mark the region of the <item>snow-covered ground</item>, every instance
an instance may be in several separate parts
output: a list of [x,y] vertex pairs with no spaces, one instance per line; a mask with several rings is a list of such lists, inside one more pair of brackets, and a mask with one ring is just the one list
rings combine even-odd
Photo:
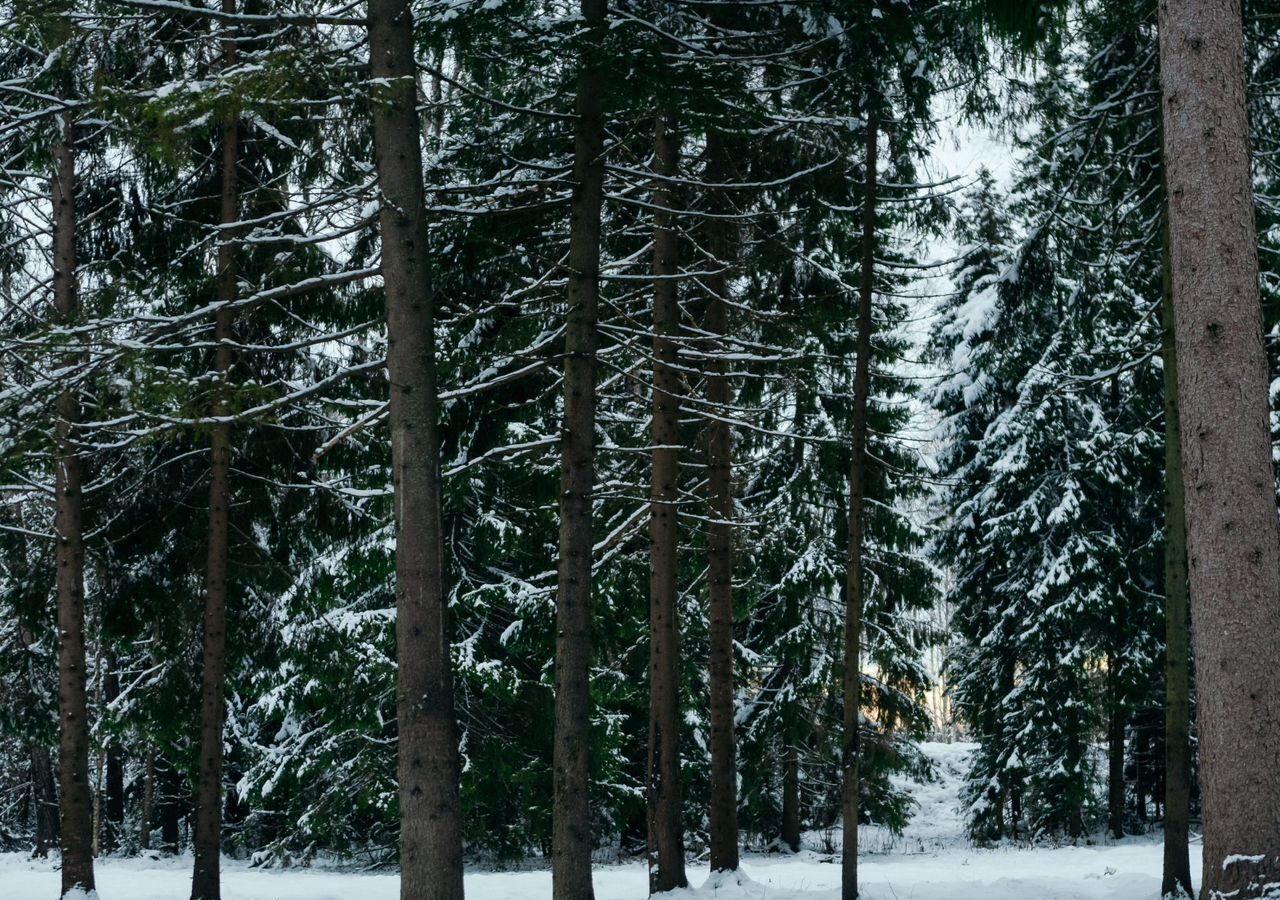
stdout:
[[[1131,838],[1121,842],[1077,847],[978,850],[967,845],[955,801],[968,745],[928,744],[924,749],[938,763],[940,781],[913,788],[920,808],[904,835],[892,840],[876,829],[863,829],[864,845],[874,845],[877,851],[864,854],[859,867],[864,897],[870,900],[1138,900],[1159,900],[1161,847],[1157,838]],[[697,887],[673,895],[674,900],[832,900],[839,895],[840,868],[830,856],[809,850],[797,855],[748,855],[744,860],[742,877],[731,883],[711,880],[693,863],[688,870]],[[322,869],[258,870],[227,860],[223,878],[223,900],[398,900],[398,878],[393,874],[365,874]],[[164,860],[114,859],[99,861],[97,875],[101,900],[185,900],[189,895],[190,857]],[[30,860],[23,854],[0,854],[0,900],[46,900],[57,895],[58,875],[52,862]],[[550,897],[550,873],[545,871],[495,872],[468,872],[465,883],[469,900],[533,900]],[[596,900],[644,900],[645,872],[641,863],[600,867],[595,873]],[[1193,848],[1193,871],[1198,870],[1198,848]],[[814,834],[815,842],[832,837]]]

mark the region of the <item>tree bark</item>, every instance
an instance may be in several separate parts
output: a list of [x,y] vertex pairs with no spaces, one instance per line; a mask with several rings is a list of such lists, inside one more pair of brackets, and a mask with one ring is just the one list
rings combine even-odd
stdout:
[[57,845],[59,838],[58,803],[51,755],[45,747],[33,745],[30,749],[32,797],[34,808],[36,828],[34,854],[39,857],[47,857],[50,850]]
[[684,861],[679,740],[680,721],[679,674],[678,588],[677,584],[680,380],[677,363],[680,310],[677,293],[679,239],[673,227],[673,198],[669,182],[661,179],[673,177],[678,170],[679,140],[674,114],[665,109],[657,114],[655,128],[655,170],[658,177],[653,196],[655,227],[653,257],[654,278],[651,499],[650,510],[650,684],[648,782],[647,796],[650,894],[687,886]]
[[878,150],[878,120],[871,114],[867,123],[861,271],[860,276],[850,468],[850,479],[843,684],[844,704],[842,747],[843,778],[842,791],[843,854],[842,861],[842,900],[854,900],[858,895],[858,825],[860,790],[861,633],[864,600],[863,549],[864,529],[864,501],[873,320],[874,268]]
[[1124,837],[1124,812],[1125,790],[1124,772],[1126,717],[1122,698],[1118,685],[1115,667],[1118,663],[1113,655],[1109,671],[1111,680],[1108,728],[1108,831],[1112,837],[1118,839]]
[[[229,553],[230,477],[232,438],[230,423],[215,423],[210,430],[210,470],[206,586],[202,651],[201,724],[199,770],[193,839],[194,863],[191,898],[195,900],[220,900],[220,842],[222,819],[223,736],[225,715],[226,641]],[[215,314],[213,371],[216,375],[211,411],[214,418],[228,416],[227,380],[232,361],[233,308],[239,289],[234,235],[224,229],[217,248],[216,296],[220,305]],[[220,224],[228,227],[239,220],[239,126],[236,112],[228,112],[222,126]],[[223,70],[236,65],[236,27],[227,25],[222,36]],[[235,0],[222,0],[222,12],[235,14]]]
[[793,723],[795,712],[790,710],[786,713],[787,723],[783,764],[781,826],[780,839],[794,853],[799,852],[801,827],[799,792],[800,783],[799,772],[799,756],[796,744],[796,730]]
[[[92,802],[88,760],[89,752],[84,594],[84,560],[82,515],[81,460],[74,442],[81,409],[73,389],[67,388],[59,394],[56,432],[55,479],[56,592],[57,602],[60,737],[59,742],[59,768],[62,859],[61,882],[63,895],[79,887],[86,892],[94,890],[92,847]],[[60,322],[71,324],[79,313],[76,243],[75,170],[73,125],[67,120],[54,147],[56,169],[51,188],[53,212],[53,278],[55,311]]]
[[[709,862],[711,872],[733,871],[739,868],[736,748],[733,672],[733,554],[735,507],[732,478],[732,433],[727,417],[732,397],[725,352],[728,329],[728,266],[736,250],[731,219],[711,219],[712,272],[706,279],[708,298],[703,325],[707,338],[706,397],[708,407],[707,436],[708,547],[709,735],[710,763]],[[712,181],[728,181],[730,148],[724,135],[713,130],[707,137],[708,173]],[[720,218],[730,214],[730,205],[723,191],[717,191],[708,207]]]
[[459,752],[456,730],[444,563],[433,287],[430,278],[419,117],[416,105],[417,80],[412,12],[408,0],[370,0],[368,24],[372,76],[384,92],[375,106],[375,148],[381,194],[382,267],[386,298],[393,477],[396,534],[398,775],[401,822],[401,897],[405,900],[462,900],[463,888]]
[[[125,807],[124,786],[124,762],[120,745],[117,741],[112,741],[106,749],[105,822],[102,845],[107,852],[118,849],[122,843]],[[107,660],[107,670],[104,681],[104,693],[107,704],[114,702],[119,694],[119,680],[116,657],[108,655]]]
[[1189,832],[1191,781],[1189,637],[1189,607],[1182,452],[1178,395],[1171,264],[1168,240],[1167,208],[1164,213],[1162,252],[1162,318],[1163,402],[1165,434],[1165,551],[1164,555],[1166,663],[1164,823],[1162,897],[1193,897],[1189,855]]
[[1243,61],[1243,27],[1240,0],[1160,0],[1159,9],[1160,53],[1179,410],[1181,417],[1186,524],[1195,661],[1204,825],[1203,895],[1210,900],[1230,896],[1237,900],[1274,896],[1280,889],[1280,715],[1280,681],[1274,676],[1274,640],[1280,632],[1280,520],[1277,513],[1269,420],[1268,363],[1264,352]]
[[155,804],[155,756],[154,749],[148,748],[145,760],[144,776],[140,815],[140,835],[139,839],[140,849],[145,850],[151,850],[151,835]]
[[160,819],[161,841],[162,849],[168,853],[177,854],[180,850],[182,809],[187,792],[185,788],[185,779],[168,760],[157,758],[160,793],[157,809]]
[[[799,707],[799,700],[793,689],[783,715],[783,766],[780,839],[794,854],[800,851],[801,827],[799,747],[801,737]],[[797,388],[795,399],[796,409],[791,453],[793,466],[798,470],[805,465],[805,436],[813,400],[810,387]],[[793,633],[802,625],[800,603],[793,591],[788,591],[784,607],[783,626],[786,633]],[[786,662],[789,680],[794,684],[802,673],[803,663],[793,646],[788,649],[789,657]],[[791,278],[789,269],[784,272],[782,281],[784,306],[789,306],[791,299]]]
[[593,843],[589,789],[590,706],[589,679],[592,650],[592,593],[593,509],[596,389],[595,376],[604,168],[604,120],[605,74],[602,56],[608,0],[581,0],[581,11],[586,29],[578,61],[573,186],[571,199],[564,375],[564,420],[560,444],[560,521],[556,621],[554,740],[553,745],[553,900],[593,900],[591,865]]
[[[35,856],[43,858],[59,843],[59,810],[54,766],[50,751],[42,744],[32,743],[29,747],[31,797],[35,822],[35,844],[33,850]],[[19,622],[17,632],[19,644],[27,654],[27,701],[34,710],[40,702],[37,690],[37,674],[34,656],[30,652],[36,638],[27,627]]]

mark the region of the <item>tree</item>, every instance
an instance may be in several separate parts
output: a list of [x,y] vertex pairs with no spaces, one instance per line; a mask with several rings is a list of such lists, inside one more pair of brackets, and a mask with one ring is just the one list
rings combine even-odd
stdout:
[[412,9],[406,0],[370,0],[368,24],[371,75],[383,88],[374,112],[375,149],[381,198],[379,217],[387,324],[387,368],[390,385],[389,420],[392,438],[392,480],[395,494],[398,771],[401,824],[401,897],[458,900],[463,896],[458,747],[455,732],[452,671],[444,574],[436,369],[434,298],[430,281]]
[[1264,349],[1243,64],[1243,29],[1240,3],[1235,0],[1164,0],[1159,6],[1161,88],[1169,202],[1168,217],[1188,561],[1198,705],[1204,821],[1204,898],[1261,898],[1280,890],[1280,786],[1271,775],[1280,767],[1280,687],[1268,663],[1270,636],[1280,632],[1280,520],[1277,516],[1269,418],[1268,365]]
[[678,338],[681,314],[678,295],[679,239],[673,220],[674,199],[670,181],[678,172],[680,136],[673,113],[662,109],[655,120],[655,225],[653,246],[653,324],[651,508],[650,513],[650,705],[647,797],[651,893],[688,886],[685,874],[679,752],[680,709],[678,601],[680,406],[681,378],[678,368]]
[[1161,246],[1163,281],[1161,314],[1163,394],[1165,433],[1165,530],[1164,567],[1165,589],[1165,775],[1162,896],[1193,897],[1188,841],[1192,782],[1190,729],[1189,606],[1186,553],[1185,498],[1182,477],[1183,467],[1177,380],[1177,361],[1166,209]]
[[[708,273],[705,279],[708,297],[702,326],[706,340],[705,392],[708,414],[706,426],[708,515],[707,546],[710,736],[710,762],[709,863],[712,873],[738,869],[737,778],[734,694],[734,660],[733,596],[735,521],[737,517],[733,479],[732,431],[728,413],[731,402],[728,358],[729,324],[729,269],[738,250],[735,232],[738,226],[726,191],[712,188]],[[730,155],[733,146],[725,135],[713,130],[707,137],[707,181],[712,185],[732,181]]]
[[[214,387],[223,393],[214,400],[211,410],[209,503],[205,602],[202,639],[201,712],[198,793],[195,825],[192,900],[220,900],[220,861],[223,795],[222,791],[226,669],[226,645],[231,487],[232,430],[224,383]],[[215,314],[213,370],[221,383],[228,378],[232,362],[234,309],[239,293],[235,235],[231,228],[239,219],[239,115],[234,109],[226,113],[221,129],[220,224],[225,228],[217,249],[216,293],[219,306]],[[223,72],[230,71],[237,63],[237,38],[235,25],[225,25],[221,43]],[[222,0],[222,13],[233,17],[236,11],[235,0]]]
[[564,342],[563,425],[560,437],[560,513],[559,558],[556,603],[553,871],[553,900],[591,900],[592,811],[589,797],[591,728],[589,687],[592,646],[593,493],[595,476],[596,362],[604,166],[607,0],[581,0],[583,24],[576,88],[573,173],[568,262],[567,313]]
[[[82,504],[82,462],[76,444],[80,405],[74,387],[66,386],[58,396],[57,448],[55,459],[55,503],[56,577],[60,731],[59,748],[60,828],[62,847],[62,895],[78,890],[94,891],[91,788],[89,777],[89,743]],[[63,110],[59,136],[53,148],[56,169],[50,185],[53,210],[53,293],[57,319],[65,328],[75,324],[79,311],[76,259],[76,186],[74,121],[69,110]]]
[[878,125],[878,110],[870,110],[866,131],[865,158],[865,186],[863,198],[862,264],[860,275],[853,420],[850,456],[848,550],[845,591],[842,765],[843,769],[842,814],[843,832],[842,897],[846,900],[856,900],[858,893],[858,826],[861,790],[860,774],[861,738],[861,685],[862,625],[864,610],[864,511],[867,458],[867,423],[869,400],[875,276]]

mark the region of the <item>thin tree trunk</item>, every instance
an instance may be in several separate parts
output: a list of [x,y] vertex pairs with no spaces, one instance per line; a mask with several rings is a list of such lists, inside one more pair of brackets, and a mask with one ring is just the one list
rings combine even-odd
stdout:
[[[198,786],[194,828],[194,863],[191,900],[220,900],[220,842],[222,819],[223,736],[225,715],[226,642],[229,551],[230,475],[232,438],[230,423],[217,423],[210,429],[210,471],[206,584],[202,652],[201,725]],[[238,294],[236,253],[232,235],[224,230],[217,251],[216,294],[220,306],[215,314],[213,370],[216,374],[212,416],[225,417],[229,410],[226,380],[232,363],[233,306]],[[239,220],[239,128],[235,111],[227,113],[222,129],[220,225],[231,226]],[[222,36],[223,69],[236,65],[236,27],[227,25]],[[235,14],[235,0],[222,0],[222,12]]]
[[[800,775],[799,756],[800,731],[799,700],[793,689],[785,709],[783,719],[783,766],[780,839],[794,853],[799,852],[801,832]],[[794,437],[791,444],[792,465],[797,471],[805,465],[805,436],[812,402],[811,388],[801,387],[796,391],[795,406]],[[801,612],[798,598],[789,590],[785,600],[783,620],[784,630],[790,635],[801,626]],[[789,651],[790,656],[787,660],[788,677],[794,686],[802,665],[793,644]],[[783,272],[783,306],[789,308],[791,300],[791,269]]]
[[1189,615],[1182,449],[1179,412],[1172,284],[1166,210],[1162,248],[1162,330],[1163,396],[1165,427],[1165,553],[1164,557],[1166,657],[1165,664],[1166,703],[1165,708],[1164,860],[1163,865],[1162,896],[1194,896],[1190,874],[1189,833],[1191,783],[1189,638]]
[[[105,788],[104,784],[105,754],[99,750],[94,768],[92,799],[92,854],[95,858],[100,855],[102,847],[102,811]],[[101,641],[99,640],[96,649],[94,663],[94,671],[96,678],[96,686],[93,701],[94,707],[100,719],[104,703],[104,684],[103,675],[105,671],[103,660]]]
[[1124,809],[1125,793],[1124,770],[1126,721],[1125,710],[1117,682],[1118,678],[1114,668],[1117,664],[1114,655],[1111,660],[1110,679],[1113,683],[1110,688],[1110,706],[1108,724],[1108,830],[1112,837],[1119,839],[1124,836]]
[[58,844],[58,792],[53,780],[53,761],[44,747],[31,746],[31,801],[35,807],[36,829],[35,856],[45,857]]
[[[708,407],[707,438],[708,543],[709,739],[710,761],[709,860],[711,872],[733,871],[739,868],[736,751],[733,667],[733,554],[735,507],[732,478],[732,433],[727,417],[732,397],[725,352],[728,329],[728,278],[725,270],[736,250],[731,221],[723,218],[711,221],[712,274],[706,277],[708,300],[703,326],[707,336],[706,397]],[[712,181],[728,181],[730,151],[724,134],[713,131],[707,138],[708,171]],[[718,192],[709,207],[722,217],[731,211],[723,192]]]
[[1263,343],[1243,58],[1243,24],[1239,0],[1163,0],[1159,5],[1160,52],[1179,406],[1183,450],[1183,476],[1195,661],[1204,830],[1203,896],[1251,900],[1280,892],[1280,724],[1280,682],[1274,674],[1274,642],[1280,631],[1280,518],[1277,513],[1269,418],[1268,365]]
[[391,433],[396,539],[398,771],[401,824],[401,897],[408,900],[461,900],[463,892],[459,751],[456,730],[444,563],[433,289],[429,272],[426,209],[416,95],[417,81],[412,10],[407,0],[370,0],[368,23],[372,77],[386,87],[375,109],[375,146],[381,194],[382,269],[386,296]]
[[796,745],[797,736],[794,724],[795,714],[793,709],[786,713],[787,722],[783,764],[781,827],[780,840],[794,853],[799,852],[801,825],[799,790],[800,786],[798,749]]
[[[782,780],[781,841],[794,853],[799,852],[801,829],[799,755],[800,732],[797,706],[799,701],[794,695],[788,699],[783,718],[783,776]],[[788,596],[785,602],[784,619],[786,631],[791,632],[800,626],[799,604],[795,596]],[[797,441],[797,466],[803,462],[803,446]],[[792,666],[791,679],[796,678],[796,667]]]
[[140,834],[139,841],[141,850],[151,850],[151,837],[152,825],[155,807],[155,755],[153,747],[148,749],[146,754],[140,816]]
[[[653,325],[653,390],[650,531],[650,678],[648,788],[649,891],[654,893],[687,886],[684,862],[679,744],[680,713],[679,678],[678,586],[677,582],[680,382],[677,365],[680,312],[677,293],[678,237],[673,228],[673,197],[668,181],[657,180],[653,198],[655,227],[653,256],[654,292]],[[661,178],[677,174],[680,141],[673,113],[663,109],[655,119],[655,173]]]
[[[59,809],[53,762],[48,748],[32,743],[29,748],[31,783],[31,793],[35,823],[35,838],[34,855],[42,858],[47,857],[50,850],[59,843]],[[34,634],[20,622],[17,630],[19,643],[27,654],[27,701],[33,709],[40,703],[36,689],[36,667],[30,649],[35,642]]]
[[581,0],[581,13],[587,29],[578,64],[574,153],[574,183],[571,200],[564,376],[564,420],[560,443],[561,465],[559,555],[556,602],[555,727],[553,751],[553,900],[593,900],[591,861],[593,846],[589,785],[590,712],[589,673],[592,651],[592,555],[596,388],[595,375],[604,167],[604,120],[605,74],[602,55],[608,0]]
[[[125,807],[124,788],[124,763],[119,742],[112,740],[106,748],[105,828],[103,838],[103,846],[107,852],[118,849],[122,843]],[[117,661],[114,656],[108,655],[104,686],[104,695],[108,706],[119,697],[119,677],[117,673]]]
[[180,851],[182,807],[183,798],[186,794],[184,788],[185,780],[169,761],[161,758],[156,761],[161,764],[159,769],[161,798],[157,804],[160,819],[162,848],[165,852],[176,854]]
[[852,428],[844,648],[845,654],[843,679],[844,711],[842,746],[843,779],[842,794],[843,850],[842,867],[842,900],[854,900],[858,895],[858,825],[860,790],[861,635],[864,598],[863,554],[868,402],[872,345],[877,176],[878,122],[873,114],[867,122],[862,247],[854,385],[854,403]]
[[[63,895],[79,887],[87,892],[94,889],[91,786],[89,775],[89,731],[88,727],[84,592],[84,560],[81,503],[81,460],[74,445],[74,433],[81,412],[74,392],[68,387],[59,395],[55,468],[55,492],[56,578],[60,722],[59,765],[62,858],[61,881]],[[74,141],[72,124],[66,121],[54,149],[56,171],[52,182],[54,303],[58,319],[69,324],[79,313],[78,281],[76,269],[76,230]]]

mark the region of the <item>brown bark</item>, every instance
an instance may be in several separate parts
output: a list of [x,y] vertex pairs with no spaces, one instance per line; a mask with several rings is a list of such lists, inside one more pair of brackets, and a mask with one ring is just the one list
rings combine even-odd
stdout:
[[407,0],[370,0],[368,23],[372,77],[384,86],[375,110],[375,146],[381,194],[382,267],[387,309],[388,364],[396,541],[398,774],[401,823],[401,897],[405,900],[462,900],[463,876],[458,749],[445,583],[433,289],[429,270],[426,207],[423,179],[412,10]]
[[1163,399],[1165,423],[1165,553],[1164,558],[1166,663],[1164,822],[1162,896],[1194,896],[1190,874],[1189,831],[1191,785],[1189,634],[1189,617],[1181,437],[1177,387],[1177,358],[1173,328],[1174,316],[1166,215],[1162,255],[1163,282],[1162,317]]
[[[720,218],[711,220],[712,273],[705,278],[709,297],[702,325],[707,337],[706,355],[707,445],[708,539],[709,744],[710,756],[709,861],[711,872],[735,870],[739,867],[735,717],[733,679],[733,550],[735,507],[732,478],[732,433],[727,417],[732,397],[725,354],[728,331],[728,266],[735,251],[732,220]],[[730,147],[724,135],[714,131],[707,137],[708,175],[713,182],[728,181]],[[724,218],[731,212],[725,192],[716,192],[709,206],[712,212]]]
[[[59,764],[63,895],[78,887],[88,891],[95,887],[92,853],[92,801],[88,759],[89,753],[84,594],[84,565],[81,478],[81,460],[73,441],[81,410],[74,392],[68,388],[59,395],[55,468],[55,493],[56,579],[60,723]],[[79,311],[76,253],[75,171],[73,125],[67,121],[54,148],[56,169],[52,184],[54,305],[58,319],[66,324],[74,320]]]
[[874,264],[876,218],[878,122],[873,114],[867,122],[862,245],[852,423],[844,649],[845,654],[843,680],[844,707],[842,741],[843,784],[842,791],[843,854],[842,859],[842,900],[854,900],[858,895],[858,826],[860,787],[861,632],[864,601],[863,544],[865,527],[864,501],[873,320]]
[[677,292],[679,238],[673,227],[673,198],[669,182],[661,180],[677,174],[680,142],[673,113],[663,110],[657,114],[655,128],[655,171],[658,176],[653,196],[655,228],[653,258],[654,289],[651,495],[650,514],[650,685],[648,779],[647,796],[650,894],[687,886],[684,861],[679,744],[680,713],[679,676],[678,586],[677,582],[680,382],[677,363],[680,310]]
[[589,785],[590,709],[589,672],[592,655],[592,561],[596,386],[595,377],[604,168],[604,118],[605,74],[602,57],[607,11],[607,0],[581,0],[581,12],[587,29],[578,62],[574,156],[574,184],[571,198],[564,375],[564,418],[560,446],[560,521],[558,576],[556,600],[555,727],[553,754],[553,833],[552,866],[554,900],[593,900],[591,861],[593,846]]
[[[220,842],[222,819],[223,736],[225,715],[226,640],[229,552],[230,477],[232,438],[230,423],[215,423],[210,430],[210,473],[205,607],[203,620],[200,753],[193,842],[194,860],[191,900],[220,900]],[[216,294],[220,306],[215,313],[213,370],[216,374],[211,412],[215,418],[228,416],[227,380],[232,361],[233,305],[237,297],[237,264],[233,234],[223,231],[217,251]],[[222,128],[220,225],[230,226],[239,220],[239,128],[236,112],[228,113]],[[222,34],[222,67],[227,70],[236,64],[236,29],[228,25]],[[235,0],[222,0],[222,12],[235,14]]]
[[1274,677],[1274,640],[1280,629],[1280,520],[1277,513],[1269,420],[1268,367],[1263,341],[1243,61],[1243,30],[1240,0],[1160,0],[1160,53],[1179,410],[1181,416],[1187,545],[1190,577],[1204,824],[1203,896],[1241,900],[1274,895],[1280,888],[1280,716],[1280,681]]

